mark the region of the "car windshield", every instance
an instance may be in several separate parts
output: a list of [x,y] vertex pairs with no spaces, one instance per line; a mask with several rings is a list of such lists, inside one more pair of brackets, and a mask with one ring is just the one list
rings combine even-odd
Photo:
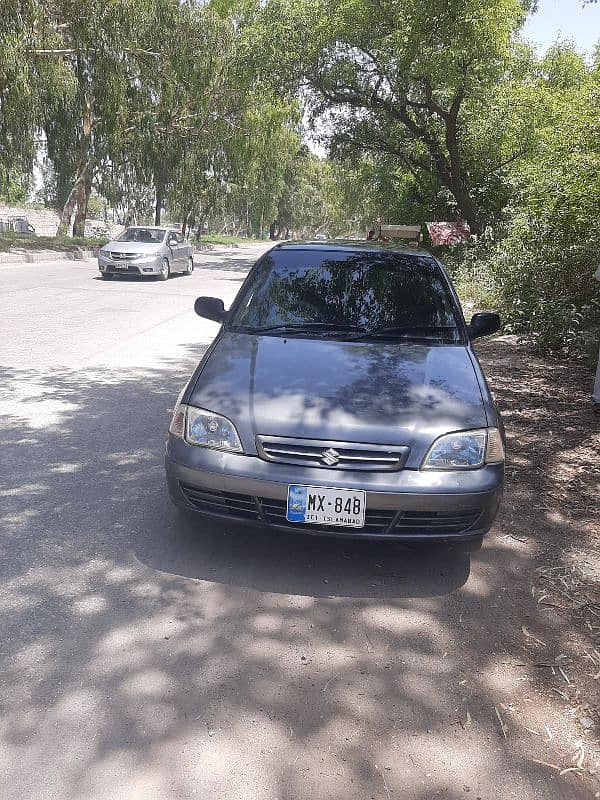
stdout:
[[117,239],[117,241],[124,242],[132,242],[156,244],[162,243],[167,229],[134,227],[126,229]]
[[229,324],[230,329],[246,332],[260,332],[273,335],[334,336],[357,339],[380,338],[430,339],[447,342],[458,342],[462,339],[453,299],[444,275],[433,258],[421,255],[371,251],[364,252],[274,249],[258,262],[237,302]]

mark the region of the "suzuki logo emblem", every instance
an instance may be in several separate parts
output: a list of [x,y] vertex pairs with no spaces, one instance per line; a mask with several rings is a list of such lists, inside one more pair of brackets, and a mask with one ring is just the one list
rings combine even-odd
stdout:
[[341,457],[339,453],[333,448],[329,448],[321,454],[321,460],[325,465],[330,466],[334,466],[338,464]]

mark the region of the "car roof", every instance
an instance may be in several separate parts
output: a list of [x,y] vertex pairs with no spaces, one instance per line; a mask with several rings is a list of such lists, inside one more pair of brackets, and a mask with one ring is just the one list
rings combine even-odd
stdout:
[[328,252],[389,252],[401,254],[434,257],[428,250],[412,245],[395,242],[381,242],[369,240],[349,240],[319,241],[291,241],[279,242],[271,249],[286,250],[304,250]]
[[166,225],[155,226],[151,225],[134,225],[132,226],[128,226],[127,229],[134,229],[155,230],[159,230],[172,229],[172,226]]

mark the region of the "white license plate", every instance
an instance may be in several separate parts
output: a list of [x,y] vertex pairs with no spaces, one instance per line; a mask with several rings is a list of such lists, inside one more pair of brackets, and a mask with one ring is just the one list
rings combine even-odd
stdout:
[[114,268],[119,269],[128,269],[129,264],[122,262],[118,263],[113,263]]
[[362,528],[365,522],[366,500],[366,492],[361,490],[316,487],[301,485],[288,485],[288,492],[286,517],[289,522]]

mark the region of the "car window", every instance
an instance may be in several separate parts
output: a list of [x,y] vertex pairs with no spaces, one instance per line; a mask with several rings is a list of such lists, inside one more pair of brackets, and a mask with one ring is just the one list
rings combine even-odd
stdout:
[[427,256],[384,252],[336,252],[301,250],[274,250],[267,254],[255,267],[236,304],[230,327],[247,330],[282,325],[314,324],[352,326],[370,331],[398,328],[447,328],[452,342],[461,340],[455,305],[444,275],[433,258]]
[[184,242],[184,238],[181,234],[177,233],[176,235],[177,241],[178,243],[182,243]]
[[149,228],[136,227],[126,229],[117,239],[117,241],[128,242],[153,243],[158,244],[162,242],[166,231],[165,229]]

